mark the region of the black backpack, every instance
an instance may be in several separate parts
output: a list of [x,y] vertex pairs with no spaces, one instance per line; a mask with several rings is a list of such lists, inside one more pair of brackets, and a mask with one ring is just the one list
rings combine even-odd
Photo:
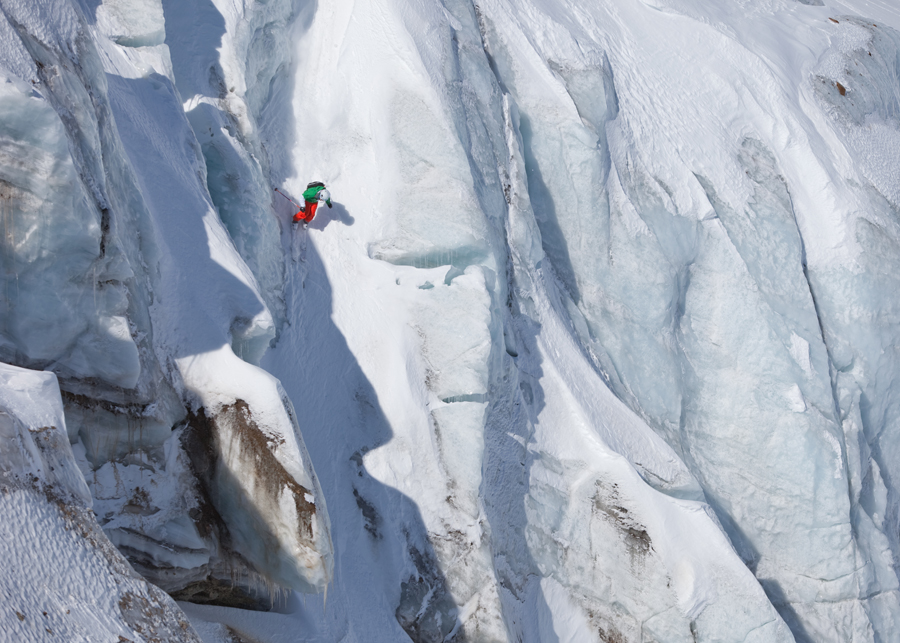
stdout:
[[312,181],[314,182],[310,182],[307,186],[307,189],[318,187],[325,187],[325,183],[318,181]]

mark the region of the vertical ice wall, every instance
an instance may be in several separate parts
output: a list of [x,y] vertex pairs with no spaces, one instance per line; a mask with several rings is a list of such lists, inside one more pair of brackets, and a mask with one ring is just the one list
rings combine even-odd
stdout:
[[[97,501],[99,519],[109,537],[144,575],[171,593],[196,600],[269,608],[282,587],[321,592],[331,577],[331,547],[325,503],[300,436],[293,407],[277,381],[254,365],[276,333],[254,272],[240,256],[209,194],[205,161],[177,90],[165,38],[163,6],[156,2],[140,8],[129,2],[40,3],[2,2],[3,60],[8,70],[3,99],[5,288],[3,335],[7,359],[60,373],[77,458]],[[276,303],[278,277],[255,265]],[[249,261],[264,254],[256,250],[245,252]]]
[[[282,156],[294,140],[290,122],[281,121],[279,94],[289,93],[293,80],[289,75],[292,52],[288,29],[296,17],[294,3],[288,0],[266,3],[183,2],[166,0],[162,3],[167,26],[166,40],[171,56],[176,86],[185,103],[185,112],[201,146],[205,162],[209,193],[238,250],[258,280],[261,293],[280,326],[284,321],[283,283],[284,267],[280,253],[273,251],[279,244],[279,224],[272,211],[272,184],[283,179]],[[276,113],[270,119],[278,129],[266,133],[261,130],[262,115],[267,111]],[[264,345],[235,349],[248,352],[251,360],[258,360],[265,349]]]
[[[4,11],[5,110],[4,217],[4,355],[7,360],[35,367],[52,368],[60,374],[71,410],[70,431],[77,436],[83,422],[94,423],[93,440],[86,445],[92,457],[120,456],[138,445],[134,436],[118,430],[121,423],[114,409],[128,407],[142,420],[143,448],[158,449],[174,423],[184,416],[180,403],[159,369],[150,326],[151,277],[141,256],[153,263],[157,250],[146,225],[146,211],[129,169],[109,160],[123,155],[114,130],[108,105],[103,98],[105,83],[98,59],[83,52],[91,47],[88,37],[79,27],[79,14],[66,4],[44,33],[30,31],[14,4]],[[31,22],[41,25],[40,11],[35,7]],[[91,389],[90,401],[83,395]]]

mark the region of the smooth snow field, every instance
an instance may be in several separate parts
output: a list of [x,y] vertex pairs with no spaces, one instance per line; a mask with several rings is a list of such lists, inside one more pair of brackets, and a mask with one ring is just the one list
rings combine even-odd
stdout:
[[[900,3],[873,0],[0,0],[0,641],[100,641],[518,643],[889,643],[900,628]],[[333,199],[305,230],[289,223],[308,181],[326,182]]]

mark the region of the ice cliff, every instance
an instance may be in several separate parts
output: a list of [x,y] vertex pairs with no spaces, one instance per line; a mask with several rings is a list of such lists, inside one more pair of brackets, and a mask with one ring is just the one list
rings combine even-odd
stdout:
[[331,546],[325,502],[301,438],[292,406],[278,381],[254,364],[275,334],[275,323],[258,285],[267,278],[248,240],[244,261],[223,224],[207,188],[206,162],[176,86],[164,29],[162,4],[128,3],[11,2],[0,5],[4,75],[0,183],[3,194],[4,246],[3,359],[24,366],[56,372],[66,408],[68,437],[95,502],[93,506],[104,532],[142,575],[177,598],[267,608],[284,590],[322,591],[331,577]]
[[[900,10],[871,1],[533,0],[318,2],[310,0],[0,0],[0,207],[4,225],[0,357],[34,389],[58,377],[65,419],[48,392],[10,410],[1,453],[10,516],[2,553],[17,561],[12,543],[44,520],[51,568],[68,548],[109,561],[99,577],[131,573],[111,543],[145,579],[174,596],[205,641],[518,641],[523,642],[890,641],[900,621],[900,388],[900,282]],[[313,179],[326,181],[336,201],[303,232],[287,224],[294,210],[271,186],[296,198]],[[185,617],[150,585],[139,585],[159,627],[178,628]],[[74,540],[48,489],[65,489],[71,499],[92,536]],[[145,637],[109,592],[98,619]],[[14,600],[41,604],[36,577]],[[4,613],[0,633],[26,626],[16,611]],[[42,426],[54,444],[41,450]]]

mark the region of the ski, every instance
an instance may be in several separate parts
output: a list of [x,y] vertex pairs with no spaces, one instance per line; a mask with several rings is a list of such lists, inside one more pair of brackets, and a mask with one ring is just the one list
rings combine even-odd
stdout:
[[293,262],[305,262],[305,255],[308,237],[306,226],[302,223],[290,225],[292,229],[291,248],[291,254]]

